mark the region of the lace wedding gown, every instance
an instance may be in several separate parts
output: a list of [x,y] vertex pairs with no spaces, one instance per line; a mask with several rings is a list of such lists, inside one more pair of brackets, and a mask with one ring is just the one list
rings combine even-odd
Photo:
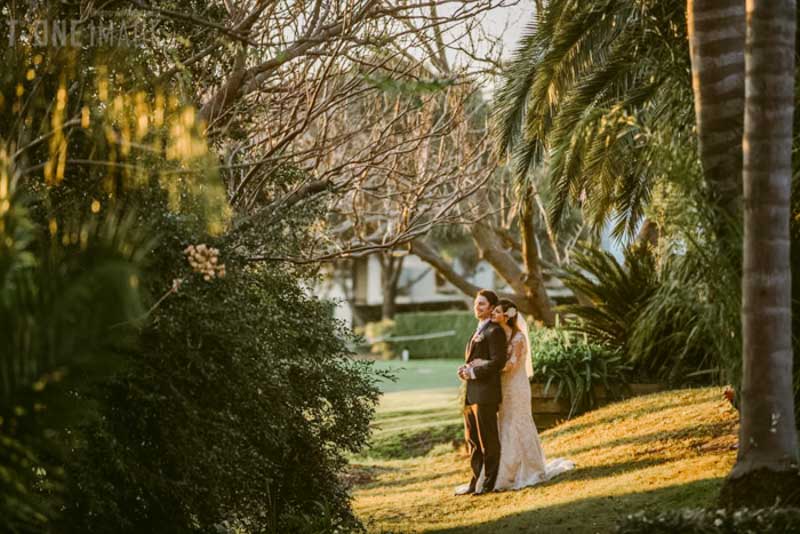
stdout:
[[[502,401],[498,414],[498,421],[501,450],[499,469],[495,490],[514,490],[534,485],[552,478],[575,467],[573,462],[560,458],[546,462],[532,414],[531,399],[531,390],[525,362],[530,358],[530,351],[525,337],[521,332],[517,332],[509,344],[509,357],[508,362],[501,375]],[[484,476],[482,472],[477,487],[482,487]]]

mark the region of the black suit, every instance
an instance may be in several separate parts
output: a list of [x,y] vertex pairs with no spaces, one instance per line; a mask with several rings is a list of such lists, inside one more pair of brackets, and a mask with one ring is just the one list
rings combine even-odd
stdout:
[[[473,368],[475,379],[467,380],[465,406],[465,430],[471,453],[471,464],[473,476],[469,486],[476,491],[490,491],[494,488],[500,460],[500,446],[497,421],[497,413],[502,397],[500,374],[507,361],[507,341],[502,328],[490,322],[471,338],[466,350],[466,363],[478,359],[488,360],[488,364]],[[482,488],[475,487],[482,468],[485,469],[485,480]]]

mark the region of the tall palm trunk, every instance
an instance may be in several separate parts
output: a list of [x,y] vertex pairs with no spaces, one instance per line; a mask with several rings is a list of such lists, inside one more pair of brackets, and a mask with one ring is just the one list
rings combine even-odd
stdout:
[[725,241],[736,238],[735,225],[741,221],[742,157],[742,134],[744,110],[744,90],[745,84],[744,51],[746,22],[744,0],[687,0],[687,22],[692,70],[692,76],[699,149],[710,204],[717,210],[715,232],[726,250]]
[[724,486],[722,495],[723,503],[734,505],[769,506],[778,498],[800,501],[800,475],[798,471],[798,446],[793,405],[792,369],[790,244],[789,235],[794,97],[796,9],[795,0],[747,0],[746,81],[746,99],[743,146],[744,162],[744,250],[742,283],[743,375],[739,450],[736,464]]

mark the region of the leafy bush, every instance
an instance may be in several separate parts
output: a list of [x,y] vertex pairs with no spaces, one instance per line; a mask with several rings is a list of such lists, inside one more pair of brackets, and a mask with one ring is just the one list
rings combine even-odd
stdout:
[[392,349],[395,355],[401,353],[403,349],[409,350],[410,358],[414,359],[429,358],[456,358],[463,359],[466,344],[474,332],[477,323],[473,313],[465,311],[447,311],[445,312],[433,312],[399,313],[395,317],[394,337],[413,336],[450,331],[455,331],[454,335],[427,339],[400,341],[392,342]]
[[[20,39],[0,52],[6,67],[0,75],[0,96],[25,92],[24,105],[0,105],[0,264],[0,522],[4,531],[43,532],[333,531],[356,526],[340,475],[345,453],[361,447],[378,394],[367,364],[351,361],[345,349],[346,333],[330,317],[330,307],[305,295],[299,285],[314,267],[296,273],[282,266],[252,267],[228,253],[294,255],[308,233],[309,213],[322,208],[310,201],[289,210],[261,210],[233,213],[215,149],[227,143],[208,139],[192,105],[194,92],[177,83],[162,87],[154,78],[149,47],[35,47]],[[230,277],[203,282],[198,275],[189,276],[181,250],[207,232],[219,235]],[[77,4],[47,2],[14,10],[29,21],[45,18],[68,20],[84,12]],[[270,168],[271,184],[259,179],[258,195],[276,187],[283,191],[305,177]],[[183,39],[186,29],[166,23],[158,37]],[[18,182],[32,199],[26,211],[12,194]],[[170,290],[174,279],[187,279],[177,294]],[[74,403],[69,419],[52,417]],[[105,368],[95,376],[87,376],[88,365]],[[86,393],[87,385],[100,377],[96,390]],[[114,5],[100,14],[87,16],[109,17]],[[160,237],[160,247],[152,247],[151,237]]]
[[671,384],[738,384],[741,374],[741,343],[739,310],[740,290],[736,273],[715,268],[696,254],[668,257],[661,269],[661,282],[654,294],[645,302],[636,318],[628,344],[629,360],[640,375],[653,377]]
[[[623,264],[608,252],[585,248],[576,254],[573,264],[564,276],[565,285],[591,299],[591,305],[567,305],[560,308],[563,312],[574,315],[577,319],[566,324],[568,329],[587,334],[590,340],[621,352],[637,380],[657,380],[677,384],[696,382],[719,383],[734,373],[722,373],[732,341],[736,342],[737,323],[731,323],[732,312],[731,303],[735,303],[737,291],[729,276],[724,276],[696,254],[675,255],[666,258],[659,267],[649,249],[627,249]],[[715,272],[714,280],[708,280],[708,272]]]
[[572,304],[560,306],[560,311],[576,316],[579,320],[565,324],[568,329],[587,334],[592,341],[625,350],[641,309],[655,292],[659,285],[653,257],[649,254],[638,254],[628,251],[623,265],[609,252],[585,245],[574,252],[572,262],[563,274],[562,281],[573,291],[581,294],[590,300],[592,304]]
[[531,330],[530,334],[535,382],[544,383],[546,392],[552,387],[556,387],[556,400],[566,393],[570,403],[570,417],[575,413],[596,405],[594,386],[601,385],[610,391],[627,383],[628,367],[619,353],[611,351],[600,344],[587,342],[585,337],[557,327]]
[[800,508],[776,508],[749,510],[745,508],[731,512],[724,510],[681,510],[657,513],[640,512],[629,516],[618,525],[616,532],[620,534],[671,534],[677,532],[685,534],[704,534],[769,533],[784,533],[800,531]]
[[365,444],[379,391],[367,370],[370,363],[353,361],[346,352],[346,334],[330,316],[327,305],[305,295],[292,276],[281,269],[249,266],[236,262],[221,245],[229,275],[206,282],[198,274],[186,280],[178,293],[165,300],[142,335],[142,349],[130,355],[129,368],[97,392],[101,418],[86,428],[85,438],[76,442],[76,459],[68,468],[71,501],[67,514],[67,528],[77,532],[203,532],[224,524],[246,524],[245,532],[292,531],[323,504],[332,524],[344,528],[358,525],[349,508],[349,496],[338,478],[348,452],[356,452]]

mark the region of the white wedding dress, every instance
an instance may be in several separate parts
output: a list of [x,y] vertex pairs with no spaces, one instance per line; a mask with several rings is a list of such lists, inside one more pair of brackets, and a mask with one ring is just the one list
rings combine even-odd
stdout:
[[[531,394],[529,379],[532,369],[529,345],[525,335],[521,332],[517,332],[509,344],[509,359],[501,375],[502,401],[498,414],[499,437],[501,445],[500,462],[494,490],[514,490],[544,482],[562,473],[575,468],[575,464],[571,461],[559,458],[547,462],[532,415]],[[482,487],[484,475],[482,472],[476,487]]]

